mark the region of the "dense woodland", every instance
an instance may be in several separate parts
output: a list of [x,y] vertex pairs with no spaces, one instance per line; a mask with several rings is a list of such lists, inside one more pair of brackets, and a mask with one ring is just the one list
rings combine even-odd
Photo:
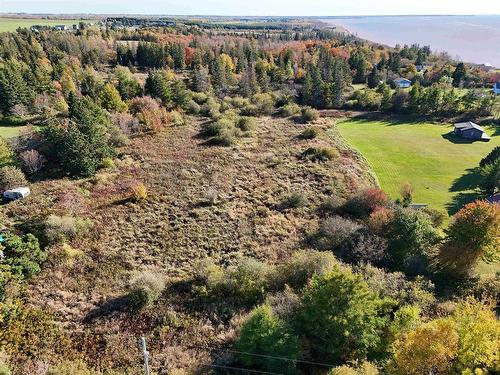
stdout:
[[[499,74],[433,53],[430,47],[413,45],[393,49],[312,24],[262,28],[180,23],[167,28],[85,26],[76,31],[28,30],[0,34],[0,122],[13,125],[26,124],[18,138],[0,143],[0,185],[4,189],[31,184],[37,188],[27,201],[9,203],[1,211],[3,241],[0,246],[0,374],[140,374],[142,357],[137,343],[142,334],[149,340],[154,374],[233,374],[249,369],[255,373],[354,375],[397,374],[494,374],[500,372],[498,310],[499,278],[480,278],[476,267],[499,261],[500,206],[478,200],[465,206],[448,221],[444,214],[431,208],[412,209],[412,186],[402,185],[400,199],[394,201],[375,185],[361,159],[328,130],[329,113],[373,112],[378,116],[442,119],[478,117],[494,120],[500,113],[500,102],[489,89]],[[251,224],[267,229],[260,231],[232,227],[244,208],[227,213],[227,201],[237,188],[219,182],[238,175],[240,167],[247,175],[265,173],[278,178],[259,195],[264,180],[240,187],[247,193]],[[500,190],[500,154],[498,147],[481,161],[482,188],[486,197]],[[176,221],[171,233],[189,223],[202,223],[201,229],[185,232],[176,253],[156,237],[170,221]],[[194,168],[212,170],[211,182],[187,188],[185,173],[198,182]],[[255,141],[266,165],[242,164]],[[158,210],[164,203],[170,207],[152,223],[140,221],[141,212]],[[414,82],[410,90],[397,89],[393,82],[402,76]],[[187,216],[172,210],[202,198]],[[299,181],[299,188],[283,191],[281,177]],[[209,246],[191,245],[189,236],[202,236]],[[88,303],[84,315],[73,314],[71,308]],[[142,232],[153,233],[142,250]],[[78,302],[59,304],[77,292]],[[284,153],[281,159],[265,154],[273,150]],[[161,196],[165,186],[172,199]],[[229,220],[218,228],[221,216]]]

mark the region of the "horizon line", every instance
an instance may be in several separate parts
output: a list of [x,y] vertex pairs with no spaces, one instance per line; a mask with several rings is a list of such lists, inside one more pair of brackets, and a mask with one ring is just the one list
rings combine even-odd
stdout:
[[82,12],[60,13],[26,12],[0,12],[0,18],[4,16],[13,15],[42,16],[125,16],[158,17],[228,17],[251,18],[327,18],[339,18],[362,17],[439,17],[482,16],[500,16],[500,13],[457,14],[362,14],[340,15],[262,15],[214,14],[173,14],[151,13],[127,13],[129,12],[113,13]]

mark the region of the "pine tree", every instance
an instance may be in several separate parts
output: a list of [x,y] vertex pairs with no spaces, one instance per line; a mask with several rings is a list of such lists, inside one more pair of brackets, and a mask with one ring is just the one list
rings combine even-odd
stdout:
[[375,65],[369,75],[367,81],[368,87],[372,89],[376,88],[379,84],[382,79],[378,69],[376,65]]
[[455,71],[454,71],[452,76],[453,80],[453,86],[458,87],[460,87],[463,83],[466,77],[466,68],[464,63],[460,62],[456,67]]
[[191,88],[196,92],[206,92],[210,91],[211,87],[209,74],[208,69],[200,65],[196,65],[193,70],[191,76]]
[[247,97],[251,97],[257,93],[258,93],[259,89],[256,76],[255,67],[254,65],[249,65],[245,70],[242,75],[240,82],[240,92],[243,96]]

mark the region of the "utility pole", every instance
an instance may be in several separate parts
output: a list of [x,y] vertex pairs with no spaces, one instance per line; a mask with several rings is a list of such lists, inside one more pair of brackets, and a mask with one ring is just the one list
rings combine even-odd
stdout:
[[146,341],[144,337],[142,337],[141,340],[143,355],[144,361],[144,365],[145,375],[150,375],[149,362],[149,353],[147,350],[146,345]]

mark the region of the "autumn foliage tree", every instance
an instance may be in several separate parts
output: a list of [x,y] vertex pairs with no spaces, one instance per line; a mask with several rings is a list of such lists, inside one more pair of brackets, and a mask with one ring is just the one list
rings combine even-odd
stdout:
[[462,274],[468,274],[472,272],[474,268],[481,259],[488,262],[492,262],[498,259],[500,252],[500,206],[483,201],[476,201],[465,206],[455,215],[452,222],[447,231],[448,237],[440,250],[440,261],[442,266],[453,270]]

